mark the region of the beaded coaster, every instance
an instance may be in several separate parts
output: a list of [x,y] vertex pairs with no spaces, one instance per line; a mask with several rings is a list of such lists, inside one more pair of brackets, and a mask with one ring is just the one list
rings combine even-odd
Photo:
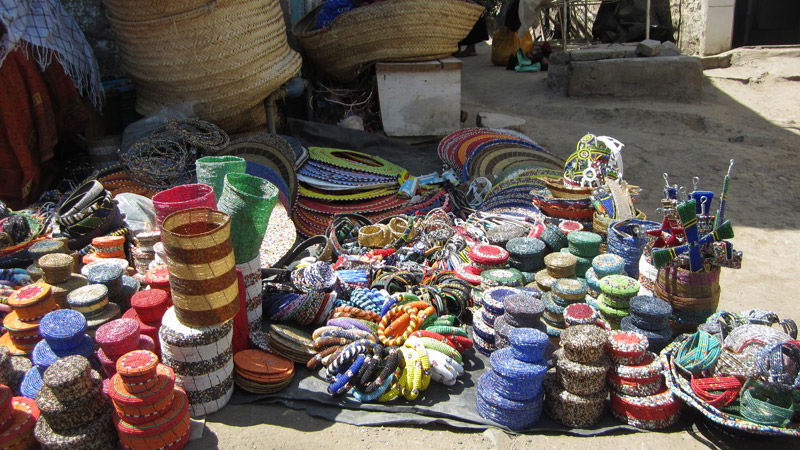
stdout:
[[577,259],[573,254],[559,252],[555,252],[545,256],[544,260],[548,273],[554,278],[567,278],[575,276],[576,270]]
[[568,245],[567,235],[556,226],[548,223],[538,238],[543,241],[552,252],[557,252]]
[[62,253],[56,253],[45,255],[39,259],[38,263],[43,272],[43,281],[49,284],[58,284],[67,281],[72,273],[72,269],[74,264],[74,260],[70,255]]
[[503,286],[515,287],[522,286],[524,280],[520,272],[515,269],[491,269],[485,270],[481,273],[481,285],[484,290],[492,287]]
[[515,328],[509,332],[508,338],[514,357],[522,361],[538,364],[544,363],[545,358],[545,353],[549,345],[549,340],[547,335],[539,330],[531,328]]
[[668,325],[659,330],[651,330],[643,329],[635,325],[634,318],[633,316],[629,316],[622,319],[620,323],[620,329],[626,331],[635,332],[644,335],[648,341],[648,350],[658,353],[665,347],[672,342],[673,331]]
[[575,325],[567,328],[561,335],[560,343],[564,352],[564,356],[569,360],[581,363],[592,364],[601,361],[605,355],[605,348],[608,341],[607,332],[594,325]]
[[146,283],[153,289],[159,289],[170,293],[169,274],[169,270],[166,265],[162,265],[146,272],[145,279]]
[[546,268],[535,273],[535,279],[534,277],[537,287],[543,292],[547,292],[551,291],[552,285],[556,280],[550,273]]
[[639,333],[617,330],[615,330],[608,333],[608,355],[616,364],[628,364],[632,362],[640,361],[643,356],[646,352],[648,347],[648,341],[646,337]]
[[552,293],[569,302],[575,302],[582,301],[585,297],[587,293],[587,284],[583,281],[576,279],[559,279],[554,282],[551,287]]
[[532,327],[537,323],[545,309],[545,305],[541,299],[531,296],[520,294],[507,296],[504,301],[505,315],[509,316],[509,322],[513,322],[516,327]]
[[92,421],[80,427],[70,430],[69,433],[61,434],[52,429],[47,420],[39,420],[36,425],[34,432],[37,441],[42,444],[42,447],[50,449],[112,449],[116,448],[118,439],[113,427],[112,416],[110,412],[106,414],[102,414]]
[[625,263],[623,259],[617,255],[608,253],[597,255],[592,260],[592,268],[598,279],[611,275],[624,275]]
[[67,295],[67,302],[69,307],[81,313],[87,317],[94,317],[104,309],[108,303],[108,288],[102,284],[92,284],[78,288]]
[[13,397],[10,407],[12,409],[10,417],[0,435],[0,448],[9,449],[24,449],[37,448],[39,444],[36,441],[33,436],[33,430],[40,417],[40,412],[34,400],[23,397]]
[[106,355],[113,359],[115,359],[127,353],[136,349],[139,343],[140,332],[138,322],[131,319],[118,319],[109,322],[97,328],[95,335],[95,339]]
[[630,298],[637,295],[641,285],[633,278],[623,275],[610,275],[600,279],[600,287],[602,292],[607,295],[615,297]]
[[570,233],[567,237],[570,253],[585,258],[593,258],[599,254],[600,245],[602,244],[602,237],[598,234],[585,231],[575,231]]
[[519,293],[519,291],[510,287],[490,287],[492,288],[485,289],[481,297],[481,303],[487,311],[498,316],[504,314],[505,310],[504,303],[505,298]]
[[528,401],[516,401],[504,397],[491,385],[492,380],[490,374],[485,374],[479,378],[477,385],[477,402],[476,407],[479,414],[483,417],[494,421],[515,430],[522,430],[531,427],[537,423],[541,415],[542,405],[541,396]]
[[501,247],[495,245],[485,244],[478,244],[473,246],[468,253],[470,260],[476,263],[486,265],[495,266],[500,265],[505,263],[509,256],[509,252]]
[[568,328],[569,327],[579,325],[595,325],[600,316],[598,311],[588,304],[582,303],[575,303],[565,307],[563,312],[564,322]]
[[50,312],[44,316],[39,324],[39,330],[40,334],[47,342],[50,348],[54,350],[66,350],[71,349],[79,345],[83,338],[87,325],[86,319],[80,312],[67,309]]
[[42,371],[38,366],[34,366],[25,373],[20,386],[20,394],[25,397],[35,399],[36,395],[43,385],[42,375]]
[[56,361],[44,372],[43,378],[43,382],[53,393],[57,398],[67,401],[72,398],[79,397],[85,394],[90,388],[97,373],[92,369],[88,359],[79,355],[70,355]]
[[570,393],[560,385],[555,374],[549,373],[545,378],[543,385],[546,394],[545,405],[545,411],[550,418],[566,426],[577,428],[587,428],[599,422],[602,418],[605,408],[605,402],[607,395],[607,391],[603,390],[594,394],[586,396],[581,396]]
[[56,308],[55,300],[51,294],[51,288],[49,284],[40,281],[34,284],[26,286],[13,292],[6,301],[6,304],[11,307],[21,321],[26,322],[35,322],[39,320],[46,314]]
[[[606,385],[608,371],[611,365],[607,357],[603,356],[597,361],[590,363],[581,363],[570,360],[564,356],[563,348],[554,353],[557,359],[556,367],[558,378],[562,386],[568,391],[577,395],[588,396],[603,391]],[[562,339],[565,333],[561,333]]]
[[669,325],[669,318],[672,313],[672,306],[665,301],[651,296],[635,296],[630,300],[629,309],[632,319],[632,323],[637,327],[648,330],[661,330]]
[[107,397],[101,393],[102,379],[95,373],[91,387],[81,395],[66,400],[58,399],[48,387],[43,386],[37,396],[36,401],[41,411],[42,417],[54,431],[67,434],[71,430],[85,425],[95,419],[102,414],[109,414],[112,409]]
[[643,397],[631,396],[612,392],[610,398],[611,409],[615,416],[622,421],[636,427],[647,429],[658,429],[665,428],[677,422],[680,415],[681,404],[675,396],[668,389],[661,393]]
[[188,409],[188,399],[186,394],[178,388],[172,397],[170,403],[162,415],[153,418],[147,423],[139,425],[122,420],[116,420],[116,425],[123,447],[134,449],[150,449],[155,448],[164,449],[181,448],[180,443],[187,441],[190,431],[190,423]]
[[88,284],[88,280],[84,276],[77,274],[71,274],[65,282],[55,285],[51,285],[51,293],[57,306],[60,308],[69,308],[67,297],[73,291]]
[[141,321],[147,323],[155,323],[160,322],[164,314],[170,305],[169,300],[169,296],[165,291],[158,289],[150,289],[137,292],[132,296],[130,301],[132,308],[134,308]]
[[53,349],[47,340],[43,340],[36,344],[31,355],[31,359],[34,364],[44,370],[63,357],[74,355],[79,355],[87,358],[91,356],[94,350],[94,343],[89,335],[84,334],[79,335],[80,340],[71,348]]

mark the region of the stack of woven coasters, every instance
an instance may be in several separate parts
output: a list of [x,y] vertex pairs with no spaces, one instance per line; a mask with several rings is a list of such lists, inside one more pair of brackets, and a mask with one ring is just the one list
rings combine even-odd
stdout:
[[628,331],[610,331],[608,343],[608,355],[614,363],[608,377],[609,384],[612,388],[611,397],[611,410],[615,417],[632,426],[645,429],[658,429],[665,428],[675,423],[679,418],[681,406],[679,402],[665,385],[661,360],[655,353],[647,351],[648,341],[644,335]]
[[88,360],[78,354],[58,360],[45,371],[43,385],[36,398],[36,402],[41,412],[41,419],[37,422],[34,432],[36,439],[45,449],[116,449],[118,441],[113,425],[111,404],[102,391],[102,380],[99,374],[92,369]]
[[71,291],[87,284],[87,279],[82,275],[73,273],[73,270],[75,261],[73,257],[64,253],[56,253],[46,255],[39,259],[39,264],[43,273],[43,281],[51,285],[51,294],[59,308],[63,308],[67,307],[66,297]]
[[521,287],[524,283],[524,278],[521,272],[513,268],[511,269],[488,269],[481,272],[481,282],[480,286],[482,292],[490,288],[503,286],[510,287]]
[[592,268],[592,260],[600,254],[600,247],[602,243],[602,237],[598,234],[585,231],[575,231],[568,234],[568,246],[567,251],[576,257],[577,261],[576,266],[576,275],[581,278],[584,278],[587,271]]
[[86,326],[86,319],[79,313],[72,310],[57,310],[47,314],[40,322],[39,329],[43,340],[37,343],[31,355],[31,360],[34,366],[26,374],[23,383],[25,387],[24,396],[34,399],[42,386],[41,382],[44,371],[60,359],[73,355],[79,355],[90,359],[94,350],[94,343],[91,338],[85,334]]
[[509,252],[500,246],[488,244],[477,244],[469,250],[468,255],[472,266],[479,269],[479,273],[484,270],[491,269],[498,269],[507,267],[509,256]]
[[127,353],[117,360],[116,374],[112,378],[109,393],[116,413],[114,419],[121,444],[124,448],[135,449],[179,449],[184,447],[188,441],[190,432],[189,403],[186,393],[180,388],[176,386],[174,373],[171,368],[159,363],[158,356],[149,351],[138,350]]
[[130,305],[130,299],[139,289],[139,282],[133,278],[125,274],[125,269],[115,262],[109,261],[99,261],[93,263],[85,270],[85,274],[89,282],[93,284],[104,284],[108,289],[108,295],[109,301],[118,304],[123,311],[128,309]]
[[39,328],[39,321],[48,313],[57,307],[51,293],[51,285],[40,281],[24,287],[16,291],[8,298],[7,303],[13,310],[3,318],[3,325],[7,332],[0,339],[0,346],[7,348],[12,355],[28,355],[41,339]]
[[572,303],[565,307],[563,313],[564,322],[566,327],[577,325],[595,325],[605,329],[607,324],[600,318],[600,312],[592,306],[586,303]]
[[560,252],[561,249],[568,246],[567,234],[562,231],[558,226],[551,224],[547,224],[541,234],[537,237],[544,242],[550,252]]
[[83,256],[82,261],[84,265],[103,259],[114,258],[125,259],[125,245],[126,241],[125,236],[101,236],[101,237],[92,238],[91,245],[94,251],[90,252]]
[[165,291],[158,289],[148,289],[136,293],[131,299],[131,308],[123,314],[123,318],[131,319],[138,322],[141,334],[149,336],[155,343],[155,353],[160,356],[160,341],[158,337],[158,333],[162,319],[167,309],[171,306],[169,296]]
[[0,384],[5,385],[12,389],[13,393],[19,395],[22,380],[24,376],[33,366],[29,358],[22,356],[12,356],[6,347],[0,347]]
[[193,328],[180,323],[175,313],[174,307],[170,307],[164,315],[159,333],[162,355],[162,362],[174,370],[177,384],[185,390],[189,400],[191,416],[197,416],[213,413],[226,405],[233,392],[233,372],[234,368],[232,351],[233,321],[228,321],[216,326],[201,328]]
[[518,237],[508,241],[505,248],[509,253],[509,257],[508,261],[511,267],[516,269],[524,273],[534,273],[544,268],[544,258],[546,247],[543,241],[536,238],[530,237]]
[[108,377],[112,377],[116,372],[117,360],[122,356],[129,352],[136,350],[144,350],[152,352],[155,348],[155,341],[149,336],[141,334],[139,323],[135,320],[126,318],[121,318],[109,322],[98,328],[95,334],[95,339],[100,348],[97,351],[96,355],[102,366],[103,370]]
[[555,376],[545,380],[546,399],[545,410],[552,419],[565,425],[579,428],[594,425],[600,420],[604,411],[604,403],[607,396],[606,380],[610,362],[606,354],[607,332],[594,325],[576,325],[568,328],[562,333],[560,341],[562,348],[554,353],[557,359]]
[[649,346],[648,350],[657,354],[672,341],[672,330],[669,324],[669,320],[672,313],[672,306],[667,302],[652,296],[634,296],[629,303],[629,316],[622,319],[620,327],[622,330],[640,333],[648,338]]
[[474,345],[477,351],[488,356],[496,349],[496,334],[495,325],[499,317],[505,313],[504,299],[509,296],[521,292],[517,289],[508,287],[496,287],[487,289],[480,294],[479,301],[481,307],[476,312],[473,317],[473,332],[472,334]]
[[640,287],[639,282],[630,277],[623,275],[611,275],[602,278],[599,283],[602,293],[598,298],[595,306],[600,310],[602,316],[610,325],[614,329],[619,329],[622,319],[629,315],[629,300],[638,294]]
[[527,228],[515,225],[498,225],[488,229],[485,234],[487,240],[489,244],[501,247],[505,247],[508,242],[513,239],[525,236],[528,232]]
[[311,334],[302,329],[282,324],[271,324],[267,334],[270,349],[279,355],[299,364],[304,364],[315,355],[311,345],[313,341]]
[[249,349],[238,352],[234,356],[235,373],[234,380],[236,385],[248,392],[260,394],[269,394],[279,392],[288,386],[291,382],[295,373],[293,362],[285,358],[255,349]]
[[160,265],[146,272],[145,281],[151,289],[157,289],[165,291],[171,298],[171,290],[170,285],[169,270],[166,265]]
[[602,278],[612,275],[625,275],[625,267],[624,260],[617,255],[607,253],[598,255],[592,259],[592,267],[586,272],[585,277],[589,289],[588,293],[594,300],[600,295],[601,291],[599,283]]
[[33,281],[36,281],[43,277],[43,271],[39,263],[40,259],[44,256],[50,254],[64,254],[68,253],[68,250],[66,242],[56,239],[48,239],[46,240],[39,241],[30,246],[28,251],[33,260],[33,264],[27,267],[26,270]]
[[115,303],[109,302],[108,293],[108,289],[105,285],[99,284],[92,284],[76,289],[68,294],[67,298],[67,302],[70,308],[83,314],[87,321],[87,333],[93,337],[97,329],[104,324],[116,319],[120,316],[120,307]]
[[24,397],[14,397],[12,391],[8,386],[0,385],[0,448],[7,449],[30,449],[38,446],[33,433],[36,423],[40,416],[40,412],[34,400]]
[[545,309],[543,320],[547,327],[547,334],[552,337],[557,338],[567,326],[564,316],[565,308],[570,305],[583,302],[586,296],[587,288],[585,281],[579,279],[569,278],[562,278],[557,280],[552,284],[550,292],[545,293],[542,297]]
[[133,259],[135,270],[139,276],[144,277],[149,269],[150,264],[155,260],[155,254],[154,245],[160,241],[160,231],[143,231],[136,234],[133,240],[133,245],[131,248],[131,256]]
[[495,322],[495,345],[496,349],[507,348],[510,344],[509,336],[514,329],[521,328],[530,328],[545,331],[545,325],[541,322],[542,315],[545,310],[545,305],[541,299],[541,292],[533,289],[525,290],[520,289],[518,293],[505,297],[503,301],[504,305],[504,314],[497,318]]
[[477,384],[477,411],[483,417],[514,430],[524,430],[537,424],[541,416],[543,399],[542,382],[548,367],[543,363],[548,338],[538,330],[520,328],[511,332],[510,338],[514,343],[513,347],[501,349],[493,353],[490,358],[491,369],[480,377]]
[[546,269],[537,272],[535,278],[538,289],[543,292],[550,292],[552,285],[557,279],[566,278],[575,278],[575,274],[577,259],[575,256],[569,253],[556,252],[545,256],[544,261]]

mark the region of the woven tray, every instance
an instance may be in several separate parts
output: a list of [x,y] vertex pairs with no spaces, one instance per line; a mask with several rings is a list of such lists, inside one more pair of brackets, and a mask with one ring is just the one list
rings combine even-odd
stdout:
[[[661,358],[664,365],[667,369],[664,373],[667,385],[674,395],[681,399],[685,404],[699,412],[714,423],[740,431],[756,434],[774,436],[787,436],[800,437],[800,428],[786,428],[763,425],[748,421],[740,416],[724,412],[710,405],[695,395],[690,385],[690,376],[684,373],[673,361],[673,355],[684,341],[688,340],[691,335],[681,335],[661,352]],[[792,425],[796,427],[800,424],[793,421]]]
[[458,50],[458,42],[467,35],[484,10],[483,6],[464,0],[387,0],[356,8],[340,15],[326,28],[313,30],[321,7],[312,10],[294,26],[293,31],[307,56],[322,69],[339,81],[344,82],[352,81],[367,67],[378,61],[421,61],[447,57]]

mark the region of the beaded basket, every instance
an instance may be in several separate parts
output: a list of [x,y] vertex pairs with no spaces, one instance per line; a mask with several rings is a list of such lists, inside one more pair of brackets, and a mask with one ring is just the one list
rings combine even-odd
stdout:
[[674,395],[681,399],[685,404],[699,412],[714,423],[740,431],[756,434],[775,436],[787,436],[800,437],[800,429],[797,422],[793,422],[787,427],[778,427],[754,423],[737,414],[731,412],[726,408],[724,412],[704,401],[695,394],[691,386],[691,375],[679,368],[675,361],[675,354],[684,342],[689,339],[691,335],[683,335],[678,338],[661,352],[661,358],[664,365],[668,370],[664,372],[667,385]]

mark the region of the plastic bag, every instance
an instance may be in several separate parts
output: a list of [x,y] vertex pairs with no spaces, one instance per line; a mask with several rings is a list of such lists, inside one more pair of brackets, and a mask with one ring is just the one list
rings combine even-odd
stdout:
[[124,213],[126,226],[130,229],[133,234],[143,231],[151,231],[157,228],[154,209],[152,200],[146,197],[137,194],[127,193],[123,193],[115,196],[120,211]]

